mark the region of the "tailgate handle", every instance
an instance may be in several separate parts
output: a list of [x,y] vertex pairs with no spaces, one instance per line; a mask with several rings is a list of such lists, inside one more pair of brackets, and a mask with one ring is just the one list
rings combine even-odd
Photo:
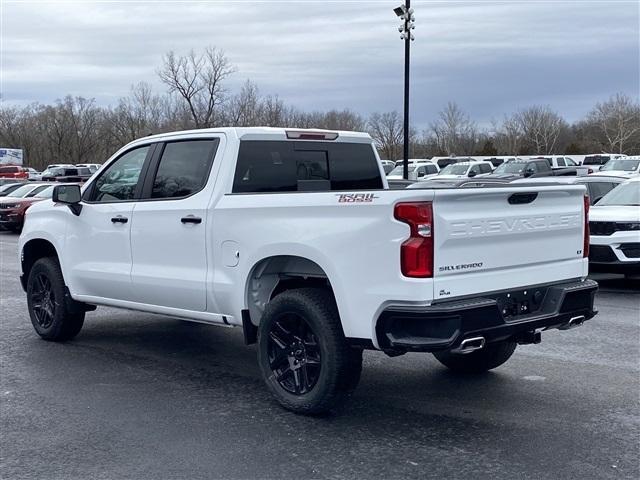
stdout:
[[533,202],[537,198],[538,194],[537,192],[527,192],[523,193],[515,193],[509,196],[508,200],[509,204],[515,205],[520,204],[527,204]]

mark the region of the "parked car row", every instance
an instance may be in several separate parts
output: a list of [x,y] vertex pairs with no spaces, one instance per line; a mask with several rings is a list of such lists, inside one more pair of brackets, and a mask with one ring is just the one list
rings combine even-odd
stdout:
[[10,230],[16,232],[20,232],[24,224],[25,212],[33,203],[52,198],[54,186],[50,183],[36,183],[31,182],[27,183],[8,184],[0,187],[0,228]]
[[[439,171],[452,164],[481,162],[486,164],[490,164],[492,169],[497,168],[505,164],[513,164],[496,173],[503,173],[509,170],[521,170],[513,165],[526,165],[523,171],[523,176],[529,176],[540,173],[552,171],[559,171],[563,175],[587,175],[596,173],[600,171],[611,172],[615,175],[621,173],[628,177],[640,174],[640,157],[630,157],[620,154],[602,154],[586,156],[582,164],[565,155],[548,155],[525,157],[435,157],[428,159],[409,159],[409,165],[422,164],[435,164]],[[383,166],[389,179],[401,179],[403,172],[403,160],[395,161],[395,168],[391,170],[390,161],[384,159]],[[470,169],[469,173],[473,172],[470,176],[492,172],[480,172],[476,169]],[[422,179],[420,175],[409,175],[410,180]],[[547,165],[541,165],[541,161],[545,161]]]
[[17,165],[4,165],[0,166],[0,180],[51,181],[83,181],[87,179],[100,168],[101,164],[52,164],[47,166],[45,170],[40,172],[30,167],[25,167]]

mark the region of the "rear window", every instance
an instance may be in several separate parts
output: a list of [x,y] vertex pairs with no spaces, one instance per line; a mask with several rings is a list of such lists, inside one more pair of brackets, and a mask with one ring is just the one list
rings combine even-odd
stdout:
[[586,156],[583,161],[583,165],[602,165],[606,163],[609,159],[609,156],[597,155],[592,155],[590,156]]
[[18,167],[12,166],[7,166],[3,167],[0,167],[0,173],[17,173],[21,171],[22,170]]
[[233,193],[351,190],[379,189],[383,187],[380,171],[372,146],[368,144],[360,144],[316,142],[268,141],[241,141],[233,186]]

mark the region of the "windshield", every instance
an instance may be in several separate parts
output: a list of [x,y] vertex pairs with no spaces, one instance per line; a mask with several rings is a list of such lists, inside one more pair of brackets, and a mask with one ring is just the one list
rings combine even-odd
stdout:
[[18,188],[12,192],[11,192],[10,196],[13,197],[23,197],[33,190],[34,189],[34,185],[25,185],[23,186]]
[[34,194],[34,198],[52,198],[53,191],[54,187],[53,186],[49,186],[35,195]]
[[465,175],[470,166],[463,164],[450,164],[440,171],[439,175]]
[[[387,175],[397,175],[402,176],[403,174],[403,166],[399,166],[395,168]],[[413,172],[416,168],[416,166],[409,166],[408,168],[408,172]]]
[[605,195],[601,200],[597,202],[596,206],[640,206],[640,182],[627,182],[615,188]]
[[502,164],[495,169],[494,173],[498,174],[507,173],[516,173],[518,174],[522,172],[526,164],[518,162],[508,162]]
[[601,171],[625,171],[632,172],[637,170],[640,164],[640,160],[623,159],[609,160],[601,169]]

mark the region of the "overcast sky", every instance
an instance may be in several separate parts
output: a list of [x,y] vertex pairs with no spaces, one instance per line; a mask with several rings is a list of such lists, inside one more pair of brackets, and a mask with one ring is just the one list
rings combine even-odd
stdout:
[[[223,1],[60,1],[54,2],[1,0],[2,98],[8,103],[51,102],[67,94],[94,97],[99,104],[110,104],[127,93],[130,85],[142,80],[152,83],[158,92],[165,91],[155,73],[163,53],[171,49],[181,54],[210,44],[222,48],[237,69],[229,85],[236,89],[247,77],[257,83],[262,93],[277,94],[287,102],[304,109],[349,108],[365,114],[375,111],[402,110],[403,45],[396,27],[400,24],[391,10],[402,1],[265,1],[261,2]],[[605,100],[613,93],[624,92],[637,98],[640,88],[639,1],[414,1],[417,40],[412,43],[412,123],[424,127],[450,99],[455,101],[481,124],[530,104],[549,104],[571,121],[581,118],[597,101]]]

